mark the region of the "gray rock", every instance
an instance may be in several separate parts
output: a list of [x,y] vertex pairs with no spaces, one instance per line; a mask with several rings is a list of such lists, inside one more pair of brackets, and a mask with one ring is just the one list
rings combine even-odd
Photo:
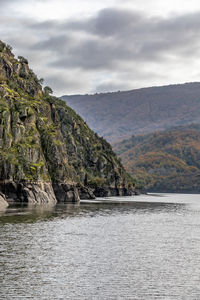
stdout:
[[8,203],[7,202],[4,194],[0,192],[0,211],[5,209],[8,205]]
[[78,189],[76,186],[76,185],[68,183],[53,183],[53,188],[56,198],[58,202],[65,202],[63,203],[70,202],[74,202],[72,203],[78,202],[80,201],[79,192],[78,194]]
[[80,197],[80,199],[94,199],[96,198],[92,190],[92,189],[89,188],[84,186],[79,186],[78,189]]
[[32,203],[48,203],[53,204],[57,202],[51,183],[28,183],[24,182],[18,183],[11,181],[12,182],[1,183],[0,186],[0,190],[4,192],[9,200],[10,201],[16,201]]

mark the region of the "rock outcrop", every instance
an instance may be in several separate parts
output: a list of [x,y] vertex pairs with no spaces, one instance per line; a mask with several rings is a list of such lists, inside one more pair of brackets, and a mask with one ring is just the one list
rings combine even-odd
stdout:
[[129,195],[135,192],[131,177],[127,174],[118,158],[113,152],[111,146],[102,138],[95,134],[79,116],[61,100],[48,94],[51,88],[42,88],[41,82],[29,67],[27,60],[22,57],[15,58],[8,46],[0,41],[0,191],[5,194],[7,198],[19,201],[45,203],[53,203],[57,201],[66,202],[76,202],[83,198],[91,198],[102,195]]
[[4,194],[0,192],[0,212],[5,209],[8,205],[8,203],[7,202]]

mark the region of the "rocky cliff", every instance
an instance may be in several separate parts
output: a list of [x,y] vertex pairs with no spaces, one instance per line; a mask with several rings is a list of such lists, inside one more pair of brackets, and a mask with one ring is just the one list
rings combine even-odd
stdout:
[[30,68],[26,59],[22,57],[15,58],[10,48],[0,41],[0,190],[7,198],[19,201],[46,203],[60,201],[65,202],[70,201],[75,202],[82,198],[92,198],[96,196],[127,195],[134,193],[134,189],[131,178],[126,172],[118,158],[113,152],[111,147],[103,138],[99,138],[76,113],[61,100],[50,95],[51,89],[47,87],[43,89],[41,82]]

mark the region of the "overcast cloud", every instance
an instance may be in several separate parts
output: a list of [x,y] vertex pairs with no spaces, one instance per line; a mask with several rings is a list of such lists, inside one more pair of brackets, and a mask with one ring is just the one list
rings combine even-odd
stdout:
[[168,7],[164,1],[149,0],[147,7],[139,1],[122,1],[116,0],[104,1],[86,0],[82,11],[83,1],[77,0],[71,2],[62,0],[36,1],[14,0],[0,1],[0,8],[2,13],[0,31],[2,40],[12,46],[16,55],[23,55],[29,60],[30,65],[39,77],[45,78],[45,83],[51,86],[57,95],[99,92],[132,89],[147,86],[194,81],[200,81],[199,75],[200,61],[200,4],[196,1],[191,0],[189,7],[187,0],[177,1],[169,1]]

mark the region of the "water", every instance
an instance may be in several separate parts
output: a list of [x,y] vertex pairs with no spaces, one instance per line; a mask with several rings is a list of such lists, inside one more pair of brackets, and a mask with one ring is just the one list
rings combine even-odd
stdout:
[[200,195],[180,195],[167,194],[159,195],[104,199],[72,205],[42,206],[28,206],[16,205],[1,213],[0,220],[0,299],[32,299],[37,300],[50,299],[95,299],[112,300],[119,299],[139,299],[143,300],[160,299],[174,300],[178,299],[195,300],[200,299]]

